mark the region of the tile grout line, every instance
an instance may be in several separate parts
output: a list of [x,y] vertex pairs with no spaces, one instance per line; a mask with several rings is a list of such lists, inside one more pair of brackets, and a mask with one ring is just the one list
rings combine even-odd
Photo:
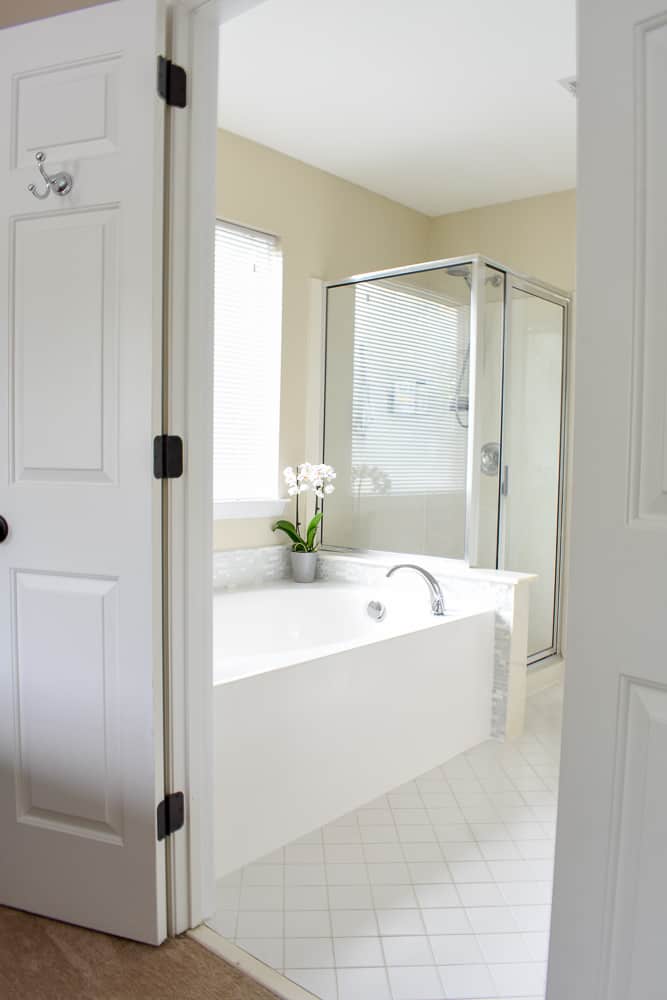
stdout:
[[[426,814],[438,848],[438,851],[442,858],[442,863],[445,864],[446,870],[451,880],[451,870],[444,856],[444,852],[436,830],[435,825],[431,821],[431,815],[422,794],[422,790],[416,778],[415,785],[418,797],[421,802]],[[413,884],[413,890],[420,906],[419,911],[420,919],[424,928],[429,951],[433,959],[434,967],[436,970],[438,979],[441,984],[443,997],[447,994],[439,971],[439,967],[428,930],[426,924],[421,903]],[[453,794],[446,776],[442,770],[440,765],[438,769],[442,775],[446,785],[451,794]],[[450,883],[454,888],[458,901],[461,902],[460,895],[452,880]]]
[[[430,954],[433,960],[433,968],[437,969],[434,952],[427,931],[419,899],[416,892],[411,870],[400,835],[399,825],[396,821],[394,809],[390,801],[388,792],[386,798],[388,807],[390,811],[397,838],[400,852],[404,859],[404,863],[410,879],[410,887],[418,905],[419,919],[424,930],[424,936]],[[384,944],[380,937],[382,952],[385,959],[385,973],[389,986],[390,993],[395,1000],[401,1000],[396,997],[389,972],[389,968]],[[417,781],[413,779],[419,800],[423,803],[421,807],[425,807]],[[426,815],[429,819],[429,826],[437,843],[437,839],[434,827],[430,823],[430,816],[425,809]],[[438,851],[442,857],[442,851],[438,843]],[[376,919],[379,929],[379,921],[376,913]],[[441,978],[438,973],[438,981]]]
[[335,984],[336,998],[339,1000],[340,996],[340,987],[336,959],[333,922],[331,900],[329,889],[329,883],[327,865],[327,848],[324,842],[324,836],[321,832],[322,842],[322,854],[324,866],[325,890],[327,902],[329,931],[331,935],[331,941],[333,968],[333,973]]

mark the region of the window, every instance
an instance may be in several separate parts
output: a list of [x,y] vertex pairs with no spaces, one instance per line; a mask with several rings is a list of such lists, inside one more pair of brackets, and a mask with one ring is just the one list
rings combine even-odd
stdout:
[[352,467],[353,489],[358,495],[382,493],[397,495],[457,492],[465,490],[467,438],[467,370],[467,353],[464,348],[468,309],[442,296],[396,282],[359,285],[355,290],[352,443]]
[[282,306],[282,256],[277,237],[218,220],[215,235],[214,475],[213,480],[216,516],[269,515],[276,512],[266,501],[274,501],[278,495],[279,431]]

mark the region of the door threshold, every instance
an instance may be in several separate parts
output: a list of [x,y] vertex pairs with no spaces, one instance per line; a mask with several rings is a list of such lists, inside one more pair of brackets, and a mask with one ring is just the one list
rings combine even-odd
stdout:
[[186,933],[205,948],[242,972],[260,985],[271,991],[281,1000],[320,1000],[316,996],[248,953],[205,924],[202,924]]

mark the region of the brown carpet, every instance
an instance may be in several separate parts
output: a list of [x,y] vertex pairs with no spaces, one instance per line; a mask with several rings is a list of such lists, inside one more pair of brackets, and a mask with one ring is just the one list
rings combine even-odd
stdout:
[[171,939],[159,948],[155,948],[6,908],[0,906],[0,1000],[275,1000],[275,996],[189,938]]

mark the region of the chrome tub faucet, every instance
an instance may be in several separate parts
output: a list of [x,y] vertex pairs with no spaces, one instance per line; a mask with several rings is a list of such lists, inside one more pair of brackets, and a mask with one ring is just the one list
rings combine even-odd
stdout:
[[386,576],[391,577],[397,570],[408,569],[417,572],[425,581],[429,589],[432,615],[440,616],[444,616],[445,612],[444,597],[440,586],[437,580],[430,572],[419,566],[414,564],[397,564],[388,571]]

